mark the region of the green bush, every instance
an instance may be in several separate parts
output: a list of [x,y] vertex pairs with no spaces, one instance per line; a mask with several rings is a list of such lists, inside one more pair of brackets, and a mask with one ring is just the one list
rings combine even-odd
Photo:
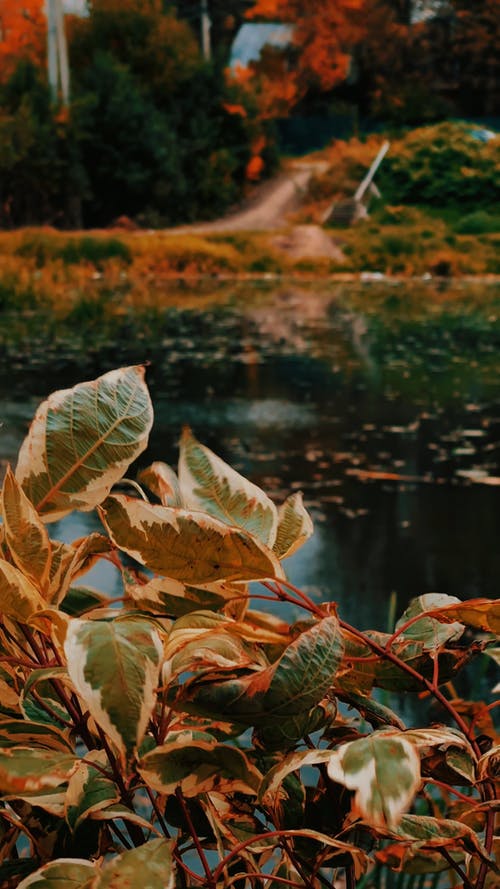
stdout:
[[500,232],[500,215],[487,212],[483,210],[479,210],[466,215],[454,225],[455,232],[459,234],[487,234]]
[[443,123],[435,126],[419,128],[409,133],[401,140],[393,144],[389,153],[381,168],[378,181],[381,190],[388,201],[395,204],[430,205],[438,208],[449,207],[465,207],[472,212],[479,205],[483,207],[492,205],[500,201],[500,165],[498,161],[498,139],[483,143],[474,138],[471,127],[463,123]]

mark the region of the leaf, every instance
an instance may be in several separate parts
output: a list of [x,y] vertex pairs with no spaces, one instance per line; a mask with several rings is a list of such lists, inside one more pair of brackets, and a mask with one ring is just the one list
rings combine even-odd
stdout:
[[64,731],[55,726],[19,719],[0,719],[0,749],[21,746],[43,748],[73,753],[74,748],[70,740],[69,731]]
[[179,463],[179,479],[183,500],[186,506],[206,512],[225,523],[245,530],[268,546],[272,548],[276,538],[278,515],[275,505],[262,490],[239,474],[209,449],[198,442],[189,429],[185,428],[181,436]]
[[437,609],[434,609],[431,613],[434,618],[444,623],[449,623],[457,620],[469,626],[498,635],[500,634],[500,601],[481,598],[482,599],[472,599],[462,602],[457,605],[452,605]]
[[183,504],[178,477],[172,468],[163,462],[156,461],[139,473],[137,478],[140,483],[145,486],[157,496],[163,506],[181,507]]
[[282,750],[284,751],[294,747],[300,739],[333,723],[337,714],[337,707],[335,703],[326,699],[308,711],[269,725],[262,725],[254,731],[252,739],[255,746],[266,751]]
[[405,811],[411,803],[420,783],[420,763],[417,751],[413,745],[402,733],[374,733],[371,735],[342,745],[335,751],[327,766],[328,774],[331,779],[354,791],[353,812],[371,825],[397,825]]
[[38,590],[28,578],[17,568],[4,560],[0,558],[0,612],[13,618],[18,621],[26,623],[33,614],[46,608],[46,603]]
[[32,748],[20,747],[0,750],[0,793],[13,795],[34,792],[59,786],[69,778],[78,760],[74,755],[55,751]]
[[73,858],[61,858],[44,865],[18,884],[17,889],[60,889],[91,889],[93,880],[96,874],[96,865],[85,860]]
[[145,449],[153,418],[151,402],[144,380],[144,367],[136,366],[112,371],[91,382],[79,384],[72,389],[54,392],[39,408],[19,453],[16,478],[39,513],[49,521],[55,521],[75,509],[90,510],[104,500],[113,485],[120,479],[131,462]]
[[127,596],[134,605],[142,610],[171,615],[175,617],[179,617],[202,608],[218,610],[224,605],[225,598],[212,592],[183,584],[179,581],[168,578],[155,578],[143,584],[126,582],[125,587]]
[[23,574],[38,588],[43,590],[48,580],[51,560],[51,543],[45,527],[36,510],[18,483],[9,466],[5,475],[2,492],[2,509],[5,534],[5,540],[8,546],[14,562]]
[[175,863],[172,856],[173,842],[162,838],[151,840],[139,847],[124,852],[105,865],[100,876],[93,885],[91,889],[138,889],[175,889]]
[[269,809],[273,809],[284,797],[286,801],[286,790],[281,789],[284,781],[291,773],[303,767],[324,764],[328,764],[335,752],[329,749],[297,750],[287,755],[265,775],[259,791],[259,801]]
[[278,511],[278,525],[276,538],[273,549],[279,559],[283,559],[292,555],[312,536],[314,528],[311,518],[304,506],[301,492],[297,492],[287,498]]
[[170,742],[145,755],[140,761],[137,767],[146,783],[162,794],[172,794],[178,787],[186,797],[195,797],[208,791],[217,790],[225,793],[240,793],[256,795],[262,779],[261,773],[252,765],[243,751],[229,745],[197,741],[187,742]]
[[211,682],[203,677],[190,679],[179,690],[171,689],[172,706],[177,709],[214,718],[229,719],[249,725],[271,724],[277,720],[288,720],[295,715],[302,714],[312,708],[324,698],[331,686],[343,652],[343,644],[337,618],[330,616],[314,624],[298,636],[284,651],[281,657],[272,665],[243,677]]
[[412,729],[405,732],[405,737],[416,747],[422,762],[422,774],[438,778],[452,784],[457,783],[474,784],[476,779],[475,769],[476,759],[470,744],[461,732],[446,726],[438,726],[421,729]]
[[483,860],[494,866],[486,851],[480,842],[474,830],[462,823],[451,819],[438,819],[426,816],[404,815],[398,825],[389,832],[383,832],[382,836],[400,840],[398,842],[385,848],[382,852],[375,853],[377,860],[398,871],[404,870],[410,873],[432,873],[441,871],[449,868],[449,864],[438,851],[444,847],[447,851],[457,850],[461,853],[459,860],[463,857],[463,853],[479,856]]
[[480,781],[491,780],[500,781],[500,746],[495,746],[484,754],[480,759],[478,765],[478,776]]
[[[85,818],[90,817],[94,812],[106,808],[119,801],[119,791],[114,781],[102,773],[101,768],[109,768],[109,762],[106,754],[102,751],[89,751],[85,756],[85,760],[81,761],[69,781],[65,801],[65,814],[66,820],[71,830],[75,831]],[[100,769],[92,767],[94,761]]]
[[240,529],[233,528],[203,513],[151,505],[139,500],[119,495],[107,498],[100,511],[105,525],[114,543],[151,570],[189,585],[207,584],[219,580],[253,580],[284,577],[282,569],[275,555],[255,538]]
[[407,622],[418,615],[422,615],[422,618],[416,621],[403,631],[401,636],[423,642],[424,648],[434,650],[448,642],[458,640],[465,630],[463,623],[454,622],[446,625],[431,617],[424,616],[428,612],[441,607],[461,602],[458,598],[442,594],[428,593],[413,599],[396,624],[395,630],[399,630]]
[[111,622],[73,619],[70,623],[64,648],[66,655],[69,675],[78,693],[82,697],[92,716],[123,753],[130,754],[140,743],[146,730],[156,699],[156,690],[162,650],[162,644],[157,631],[148,620],[137,618],[128,618]]

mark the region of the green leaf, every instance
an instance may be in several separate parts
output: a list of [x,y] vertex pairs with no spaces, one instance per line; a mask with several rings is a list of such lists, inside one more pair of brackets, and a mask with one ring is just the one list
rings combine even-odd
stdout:
[[183,504],[178,477],[172,468],[166,464],[160,461],[156,461],[148,467],[142,470],[137,477],[140,484],[145,486],[157,496],[163,506],[181,507]]
[[68,779],[78,761],[77,757],[69,754],[56,751],[20,747],[0,750],[0,792],[11,795],[35,792],[59,786]]
[[271,724],[259,726],[253,733],[253,741],[256,746],[266,751],[287,750],[295,746],[300,739],[333,723],[337,714],[337,707],[335,702],[326,699],[318,705],[305,712]]
[[241,529],[233,528],[207,514],[147,504],[143,501],[128,497],[118,495],[107,498],[100,511],[105,525],[114,543],[152,571],[190,585],[205,584],[220,580],[257,580],[267,578],[283,578],[283,572],[275,555],[259,541]]
[[73,619],[69,625],[64,648],[66,655],[69,675],[78,693],[83,699],[93,718],[116,744],[121,752],[132,753],[140,743],[146,730],[156,699],[156,691],[162,648],[160,637],[153,625],[145,619],[131,618],[110,622]]
[[18,621],[26,623],[33,614],[46,608],[47,604],[36,587],[19,569],[0,558],[0,612],[13,618]]
[[397,824],[412,801],[421,781],[420,772],[420,761],[414,745],[401,733],[376,733],[340,746],[332,754],[327,766],[328,774],[331,779],[354,791],[353,813],[364,819],[368,824],[393,826]]
[[89,510],[104,500],[113,485],[120,479],[131,462],[145,449],[153,418],[151,402],[144,380],[144,368],[137,366],[112,371],[93,381],[53,393],[39,408],[20,451],[16,473],[16,478],[39,513],[51,521],[59,519],[74,509]]
[[278,514],[275,505],[262,490],[239,474],[209,449],[198,442],[189,429],[185,428],[181,437],[179,463],[179,479],[183,500],[186,506],[209,513],[217,519],[230,525],[242,528],[271,548],[275,541],[278,522]]
[[38,588],[43,590],[48,581],[51,558],[51,544],[47,531],[36,510],[18,483],[9,466],[5,475],[2,492],[2,508],[5,538],[14,562],[24,575]]
[[421,615],[421,619],[417,620],[400,634],[406,638],[422,642],[425,649],[435,650],[448,642],[457,640],[463,633],[465,629],[463,624],[456,622],[444,624],[432,617],[424,616],[428,611],[461,602],[458,598],[442,594],[428,593],[413,599],[396,624],[395,630],[398,630],[411,619]]
[[314,530],[311,518],[304,506],[301,492],[297,492],[287,498],[278,511],[278,523],[277,534],[273,549],[280,559],[287,558],[297,551],[312,535]]
[[[114,781],[102,773],[102,769],[109,768],[109,762],[106,754],[102,751],[90,751],[85,755],[85,760],[81,761],[69,781],[65,801],[65,814],[67,822],[72,831],[76,830],[83,820],[99,810],[104,809],[119,801],[119,792]],[[95,762],[100,769],[96,768],[91,764]]]
[[96,865],[84,860],[71,858],[67,859],[61,858],[45,865],[19,883],[17,889],[63,889],[90,889],[97,872]]
[[162,839],[153,839],[138,848],[127,851],[116,857],[104,866],[101,874],[91,889],[148,889],[175,889],[175,863],[172,856],[173,842]]
[[230,745],[196,741],[179,743],[175,741],[157,748],[144,756],[137,766],[138,770],[148,785],[163,794],[172,794],[178,786],[186,797],[195,797],[202,793],[214,790],[224,793],[240,792],[247,794],[256,794],[262,780],[262,775],[250,762],[244,752]]

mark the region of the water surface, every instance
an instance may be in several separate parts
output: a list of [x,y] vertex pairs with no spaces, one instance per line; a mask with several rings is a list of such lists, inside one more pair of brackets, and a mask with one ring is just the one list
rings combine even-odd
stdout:
[[[141,459],[142,465],[159,458],[175,464],[180,429],[189,423],[198,438],[281,502],[289,492],[301,489],[317,527],[313,539],[287,563],[290,579],[321,599],[337,599],[344,617],[362,626],[386,627],[389,594],[396,592],[399,611],[415,595],[434,590],[464,597],[497,597],[500,573],[500,333],[500,287],[493,285],[451,286],[422,284],[249,284],[156,289],[145,307],[125,293],[79,304],[60,318],[3,313],[0,335],[1,399],[0,460],[12,460],[38,402],[55,388],[65,387],[125,363],[150,361],[148,377],[157,417],[148,452]],[[55,536],[75,538],[95,524],[95,517],[78,514],[57,525]],[[92,581],[116,590],[117,577],[108,569]]]

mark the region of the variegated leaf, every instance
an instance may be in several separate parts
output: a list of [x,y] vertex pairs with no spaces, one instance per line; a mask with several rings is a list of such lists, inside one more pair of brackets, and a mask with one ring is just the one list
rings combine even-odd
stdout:
[[19,883],[17,889],[66,889],[91,889],[97,870],[97,866],[83,859],[70,858],[66,859],[62,858],[48,863]]
[[61,785],[55,788],[47,789],[33,793],[29,793],[17,792],[11,795],[3,795],[4,801],[19,800],[32,806],[35,806],[59,818],[63,818],[66,792],[66,785]]
[[[89,751],[77,767],[69,781],[65,799],[65,818],[72,831],[76,830],[83,820],[90,816],[95,812],[106,808],[119,801],[119,791],[114,781],[102,773],[102,769],[109,768],[109,761],[104,751]],[[99,768],[93,767],[94,762]]]
[[404,815],[399,824],[390,830],[377,831],[381,836],[399,840],[376,854],[376,858],[393,869],[410,873],[435,873],[449,868],[449,861],[442,856],[440,850],[444,848],[456,858],[455,851],[459,852],[458,859],[462,860],[465,853],[473,856],[477,856],[498,872],[498,870],[481,843],[475,831],[465,824],[448,818],[439,819],[427,816]]
[[286,797],[286,792],[281,789],[284,781],[291,773],[305,766],[314,766],[329,763],[335,752],[329,749],[298,750],[285,756],[266,774],[259,790],[259,799],[266,807],[273,809],[282,797]]
[[138,481],[156,495],[163,506],[183,507],[183,504],[178,477],[172,468],[166,464],[160,461],[156,461],[148,467],[142,470],[138,476]]
[[457,783],[474,784],[476,775],[476,758],[470,742],[461,732],[447,726],[436,726],[427,728],[407,730],[404,736],[416,747],[422,762],[422,770],[423,774],[438,778],[452,784]]
[[48,591],[46,597],[51,604],[58,605],[63,601],[72,583],[91,569],[98,560],[108,553],[112,548],[110,540],[102,534],[94,532],[83,538],[76,540],[70,545],[58,543],[54,546],[53,541],[53,552]]
[[281,566],[272,551],[242,529],[234,528],[204,513],[170,508],[148,504],[143,501],[121,495],[108,497],[100,510],[105,525],[114,543],[152,571],[190,585],[205,584],[220,580],[254,580],[283,577]]
[[137,618],[128,618],[111,622],[99,621],[71,620],[66,639],[65,648],[69,675],[78,693],[83,699],[93,718],[116,744],[121,752],[132,753],[140,743],[146,730],[156,699],[156,690],[162,650],[161,641],[157,631],[148,620]]
[[0,558],[0,612],[11,617],[20,622],[26,622],[33,614],[46,608],[46,603],[36,587],[19,569]]
[[37,588],[43,590],[48,580],[51,560],[51,544],[47,531],[36,510],[17,481],[9,466],[4,479],[2,494],[2,508],[5,536],[5,541],[9,548],[14,563]]
[[198,741],[183,741],[164,744],[144,756],[138,764],[138,770],[147,784],[163,794],[172,794],[178,786],[186,797],[192,797],[216,789],[224,793],[238,792],[255,795],[262,780],[262,775],[250,762],[244,752],[228,745]]
[[292,555],[312,536],[314,529],[311,517],[303,505],[302,492],[297,492],[287,498],[278,511],[278,525],[276,538],[273,549],[279,558],[283,559]]
[[278,523],[278,514],[275,505],[264,492],[233,469],[208,448],[198,442],[189,429],[184,429],[180,444],[179,469],[179,480],[184,503],[189,507],[206,512],[223,522],[244,529],[270,547],[274,546]]
[[482,599],[471,599],[460,603],[456,605],[451,605],[434,609],[431,613],[433,617],[442,622],[447,624],[458,620],[462,623],[475,628],[498,635],[500,634],[500,601],[481,598]]
[[153,417],[150,397],[144,381],[144,368],[137,366],[112,371],[93,381],[53,393],[39,408],[20,451],[16,473],[16,478],[39,513],[49,521],[58,519],[75,509],[90,510],[105,499],[113,485],[120,479],[131,462],[145,449]]
[[69,730],[63,730],[53,725],[39,723],[21,719],[0,719],[0,749],[22,746],[49,749],[73,753],[74,747],[70,739]]
[[458,598],[444,594],[428,593],[413,599],[396,624],[395,630],[400,630],[408,621],[420,615],[423,616],[402,631],[401,636],[423,642],[426,649],[434,650],[448,642],[460,638],[465,629],[463,623],[455,622],[445,624],[427,615],[429,611],[461,602]]
[[414,745],[401,733],[374,733],[367,737],[344,744],[334,751],[327,765],[328,774],[331,779],[354,791],[353,812],[364,819],[368,824],[396,826],[411,803],[421,781],[420,772],[420,761]]
[[250,725],[271,724],[277,720],[286,721],[291,717],[308,711],[323,699],[331,687],[343,653],[343,644],[338,622],[334,615],[319,621],[300,634],[284,651],[280,658],[269,666],[241,677],[233,676],[226,679],[216,678],[209,683],[203,673],[201,677],[195,676],[178,689],[171,688],[172,706],[181,711],[222,719],[228,719]]
[[177,580],[159,577],[142,584],[125,581],[125,589],[127,597],[134,606],[142,610],[165,614],[179,617],[202,608],[218,610],[223,606],[225,601],[224,597],[202,589],[186,585]]
[[74,755],[57,751],[23,747],[12,748],[0,750],[0,793],[13,795],[30,793],[57,787],[68,779],[79,760]]
[[163,839],[151,840],[137,848],[124,852],[105,864],[99,877],[91,889],[125,889],[125,887],[141,887],[141,889],[175,889],[175,880],[176,868],[172,853],[174,842]]

